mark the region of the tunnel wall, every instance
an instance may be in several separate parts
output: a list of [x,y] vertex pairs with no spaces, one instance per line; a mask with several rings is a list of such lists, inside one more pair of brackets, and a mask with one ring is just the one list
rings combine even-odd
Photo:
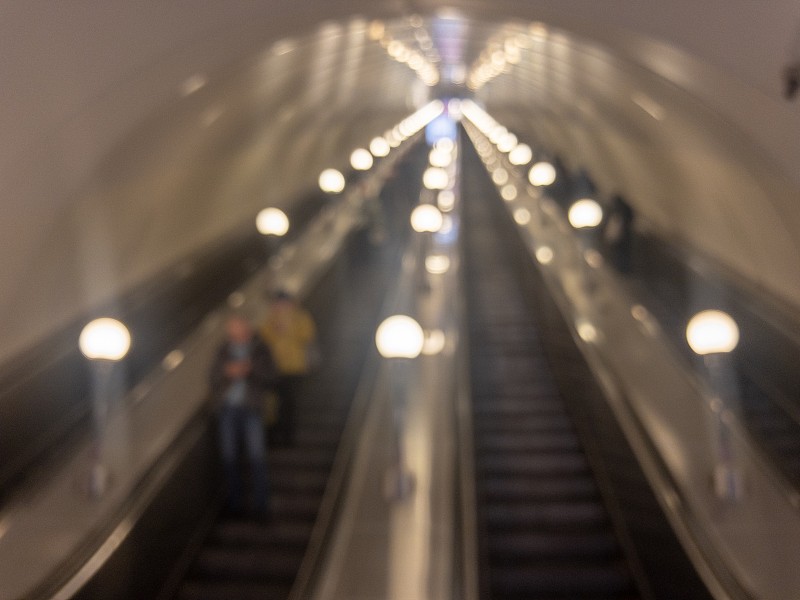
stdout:
[[[588,58],[563,55],[561,63],[589,83],[566,89],[576,93],[539,97],[531,74],[500,76],[487,90],[487,100],[525,132],[537,135],[591,171],[606,192],[619,188],[628,193],[645,220],[663,232],[710,254],[795,307],[800,304],[798,190],[800,183],[799,105],[782,101],[780,72],[796,46],[799,10],[792,0],[772,2],[769,10],[745,0],[704,2],[702,7],[688,0],[658,4],[534,1],[377,2],[355,1],[157,3],[103,2],[59,3],[35,0],[5,5],[1,27],[0,77],[9,93],[0,111],[0,188],[7,217],[0,225],[0,362],[71,320],[193,253],[251,219],[264,204],[290,202],[294,192],[310,187],[321,168],[346,165],[347,153],[412,110],[415,84],[410,70],[387,59],[379,45],[364,38],[369,18],[438,12],[445,4],[476,20],[464,29],[478,53],[501,19],[537,20],[554,31],[555,48],[589,48]],[[678,121],[655,127],[629,97],[615,97],[595,81],[622,70],[633,88],[678,115]],[[673,98],[675,90],[705,110],[698,112]],[[708,113],[719,126],[706,128]]]

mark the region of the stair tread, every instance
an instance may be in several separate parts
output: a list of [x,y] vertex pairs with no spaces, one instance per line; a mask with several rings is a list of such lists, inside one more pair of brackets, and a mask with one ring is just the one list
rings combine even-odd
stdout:
[[278,582],[242,582],[224,581],[220,582],[204,581],[189,581],[183,585],[178,596],[178,600],[285,600],[289,595],[291,588],[291,584]]

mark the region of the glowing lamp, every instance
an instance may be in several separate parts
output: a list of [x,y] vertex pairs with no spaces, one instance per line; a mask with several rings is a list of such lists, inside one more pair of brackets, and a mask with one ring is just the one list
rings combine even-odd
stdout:
[[424,332],[417,321],[407,315],[394,315],[383,321],[379,326],[376,332],[375,340],[378,351],[385,358],[416,358],[422,350],[424,343]]
[[497,149],[501,152],[507,153],[514,149],[517,145],[518,141],[517,137],[512,133],[509,132],[501,137],[497,144]]
[[556,176],[556,172],[555,167],[550,163],[545,161],[541,161],[534,164],[531,168],[529,172],[528,178],[531,184],[538,187],[550,185],[555,182]]
[[424,172],[423,179],[423,184],[427,189],[436,190],[441,190],[446,188],[449,183],[449,177],[447,173],[444,169],[437,167],[430,167]]
[[343,191],[345,187],[345,179],[342,173],[335,169],[326,169],[319,175],[319,186],[323,192],[337,194]]
[[528,164],[532,159],[532,151],[531,147],[523,143],[519,143],[509,154],[509,160],[511,164],[519,166]]
[[570,223],[574,228],[579,229],[596,227],[602,221],[603,213],[601,206],[593,199],[586,198],[576,201],[570,208],[568,214],[568,219]]
[[441,168],[449,166],[452,162],[452,154],[450,151],[442,150],[435,148],[430,152],[429,161],[432,166]]
[[380,136],[375,138],[370,142],[369,149],[372,154],[376,157],[384,157],[388,155],[391,151],[391,147],[387,141],[387,140]]
[[443,222],[443,217],[440,211],[435,206],[428,204],[423,204],[416,207],[412,212],[410,218],[412,228],[418,232],[431,232],[435,233],[441,229]]
[[88,323],[83,329],[79,337],[79,346],[81,351],[86,358],[93,360],[119,361],[127,355],[131,342],[130,334],[126,326],[118,320],[110,318],[99,318]]
[[270,207],[259,212],[256,218],[256,226],[258,231],[263,235],[272,235],[280,237],[286,234],[289,229],[289,220],[286,214],[280,209]]
[[363,171],[370,169],[373,165],[373,157],[367,149],[360,148],[353,151],[350,157],[351,166],[356,170]]
[[728,353],[735,349],[739,340],[739,329],[733,318],[725,312],[714,310],[706,310],[697,314],[689,321],[686,331],[686,338],[692,350],[699,355],[704,355],[716,353]]
[[454,150],[455,146],[454,142],[450,138],[444,137],[439,139],[435,142],[434,147],[437,150],[445,152],[450,153]]

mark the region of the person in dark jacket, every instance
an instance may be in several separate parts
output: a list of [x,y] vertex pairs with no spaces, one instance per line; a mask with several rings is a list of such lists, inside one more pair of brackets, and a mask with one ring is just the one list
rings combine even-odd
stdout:
[[612,263],[620,273],[630,273],[632,268],[633,238],[633,229],[634,213],[633,209],[623,196],[617,194],[612,199],[606,210],[606,217],[603,227],[603,236]]
[[238,314],[228,318],[225,324],[225,339],[217,351],[211,368],[210,379],[212,397],[218,417],[218,427],[220,451],[227,485],[227,507],[232,514],[242,514],[244,494],[239,464],[239,447],[243,446],[249,466],[252,483],[252,508],[256,517],[269,517],[269,485],[265,435],[262,417],[262,405],[265,395],[276,385],[277,373],[270,351],[254,330],[248,320]]

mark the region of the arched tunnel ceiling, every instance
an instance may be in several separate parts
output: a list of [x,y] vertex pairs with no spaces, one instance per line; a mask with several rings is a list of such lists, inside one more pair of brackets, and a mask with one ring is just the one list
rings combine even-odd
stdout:
[[[532,144],[560,153],[571,166],[588,169],[603,194],[623,191],[649,226],[715,258],[788,303],[800,307],[800,195],[800,110],[780,97],[780,71],[797,43],[800,8],[789,0],[771,3],[769,12],[746,1],[650,3],[571,1],[273,2],[131,3],[120,0],[74,4],[31,0],[25,3],[2,2],[0,73],[7,94],[1,107],[0,181],[6,218],[0,224],[0,361],[100,301],[171,265],[250,220],[266,204],[284,205],[313,187],[323,167],[346,168],[349,152],[395,124],[452,79],[458,80],[491,51],[516,45],[518,56],[474,93],[494,116]],[[434,63],[443,78],[439,87],[427,87],[410,67],[388,57],[388,38],[401,41]],[[466,87],[447,85],[448,92],[471,93]]]

